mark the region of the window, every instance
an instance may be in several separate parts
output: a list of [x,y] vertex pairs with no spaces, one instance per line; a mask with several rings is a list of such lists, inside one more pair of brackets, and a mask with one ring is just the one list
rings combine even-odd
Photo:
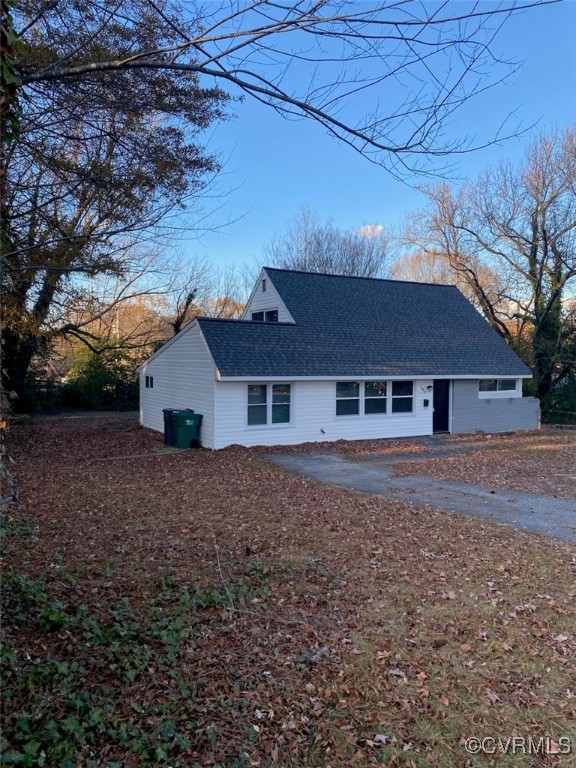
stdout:
[[479,392],[503,392],[516,391],[517,387],[517,383],[515,379],[483,379],[479,381]]
[[145,380],[145,388],[153,388],[154,380],[153,381],[153,376],[146,375]]
[[[249,426],[254,426],[272,424],[284,424],[290,422],[291,397],[291,384],[260,384],[250,385],[248,387],[248,407],[247,422]],[[271,397],[267,390],[271,387]]]
[[351,382],[336,382],[336,416],[385,414],[390,413],[413,413],[413,381],[379,381]]
[[262,425],[267,423],[267,385],[248,385],[248,425]]
[[387,409],[387,386],[386,382],[375,381],[373,382],[366,382],[364,387],[365,393],[364,410],[365,414],[386,413]]
[[262,279],[262,284],[261,282],[262,288],[262,292],[266,292],[267,284],[267,283],[266,279]]
[[252,312],[251,319],[256,322],[266,322],[270,323],[274,322],[278,322],[278,310],[276,309],[271,310]]
[[394,381],[392,384],[392,398],[391,409],[392,413],[409,413],[413,411],[413,381]]
[[336,382],[336,416],[349,415],[359,415],[360,389],[359,382]]
[[274,384],[272,387],[272,423],[286,423],[290,422],[290,406],[291,388],[290,384]]

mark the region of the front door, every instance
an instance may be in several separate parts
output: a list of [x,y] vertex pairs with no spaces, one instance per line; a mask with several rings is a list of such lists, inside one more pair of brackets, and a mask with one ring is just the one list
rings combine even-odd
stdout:
[[433,432],[449,432],[449,414],[450,380],[434,380],[433,385]]

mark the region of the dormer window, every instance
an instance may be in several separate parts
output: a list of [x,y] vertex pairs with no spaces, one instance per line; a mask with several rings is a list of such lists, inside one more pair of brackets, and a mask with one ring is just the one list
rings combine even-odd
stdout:
[[256,322],[262,322],[273,323],[278,322],[278,309],[271,310],[252,312],[251,319]]
[[262,292],[266,292],[266,288],[267,286],[266,284],[267,282],[265,278],[263,279],[262,280],[262,284],[261,282],[262,288]]

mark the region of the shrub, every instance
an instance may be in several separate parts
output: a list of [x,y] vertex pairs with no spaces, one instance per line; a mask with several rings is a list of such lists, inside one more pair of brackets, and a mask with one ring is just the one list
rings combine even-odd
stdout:
[[77,352],[76,359],[66,382],[62,388],[62,403],[67,406],[94,409],[109,408],[130,409],[138,407],[138,380],[135,368],[136,363],[126,349],[103,350],[95,352],[86,348]]

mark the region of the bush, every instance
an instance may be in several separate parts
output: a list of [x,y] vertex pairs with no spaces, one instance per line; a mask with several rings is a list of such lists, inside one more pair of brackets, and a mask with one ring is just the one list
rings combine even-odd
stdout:
[[62,386],[62,403],[66,406],[93,409],[111,408],[120,409],[133,409],[138,407],[138,380],[135,368],[135,362],[126,349],[104,350],[96,353],[87,348],[79,351],[66,383]]
[[552,393],[542,400],[542,420],[546,423],[576,424],[576,373],[558,385]]
[[28,413],[47,412],[57,410],[61,404],[61,386],[60,382],[41,378],[29,377],[26,381],[25,389],[21,397],[14,401],[13,407],[16,411]]

